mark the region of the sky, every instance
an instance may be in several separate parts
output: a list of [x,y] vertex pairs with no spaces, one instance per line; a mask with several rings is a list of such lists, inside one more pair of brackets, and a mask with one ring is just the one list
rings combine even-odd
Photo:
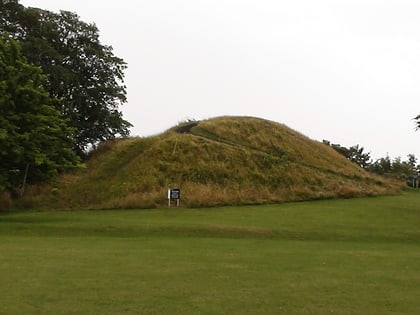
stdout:
[[416,0],[148,0],[133,1],[67,0],[20,0],[21,4],[56,12],[63,10],[76,12],[84,22],[95,23],[99,30],[102,44],[113,46],[115,55],[125,60],[128,65],[125,78],[128,100],[121,108],[125,119],[135,125],[131,130],[133,136],[148,136],[158,134],[187,119],[201,120],[219,116],[254,116],[282,123],[314,140],[326,140],[348,147],[358,144],[375,159],[388,155],[392,158],[400,157],[405,161],[408,154],[415,154],[420,159],[420,131],[416,132],[413,118],[420,114],[420,2]]

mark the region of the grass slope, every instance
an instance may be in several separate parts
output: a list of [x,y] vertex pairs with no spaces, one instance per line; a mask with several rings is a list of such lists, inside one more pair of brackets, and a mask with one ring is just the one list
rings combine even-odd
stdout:
[[188,209],[128,210],[0,213],[0,252],[4,253],[0,262],[0,289],[1,295],[0,314],[293,314],[420,314],[420,275],[420,192],[410,191],[397,196],[291,203],[275,205]]
[[92,156],[85,171],[76,175],[63,177],[50,194],[42,194],[42,198],[36,204],[56,208],[95,208],[158,207],[166,204],[166,190],[170,187],[178,187],[182,189],[182,205],[191,207],[242,204],[276,203],[287,201],[360,196],[395,193],[400,187],[394,183],[368,173],[323,144],[312,140],[281,124],[257,118],[243,117],[220,117],[212,119],[177,126],[158,136],[146,138],[137,138],[104,143]]

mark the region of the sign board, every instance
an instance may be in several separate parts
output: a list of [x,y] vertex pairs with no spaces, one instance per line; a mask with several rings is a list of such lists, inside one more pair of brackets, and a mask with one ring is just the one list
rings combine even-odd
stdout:
[[176,200],[177,206],[179,206],[179,202],[181,194],[181,193],[180,189],[176,188],[177,189],[168,189],[168,203],[169,207],[171,206],[171,202],[172,200]]
[[170,199],[175,200],[180,199],[180,189],[169,189],[168,192],[168,199]]

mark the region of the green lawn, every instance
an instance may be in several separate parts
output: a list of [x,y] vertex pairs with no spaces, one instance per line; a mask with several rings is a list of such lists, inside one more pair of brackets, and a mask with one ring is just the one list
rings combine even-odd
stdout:
[[96,211],[0,213],[0,314],[420,314],[420,192],[411,191],[398,196],[295,203],[277,205],[191,209],[128,210]]

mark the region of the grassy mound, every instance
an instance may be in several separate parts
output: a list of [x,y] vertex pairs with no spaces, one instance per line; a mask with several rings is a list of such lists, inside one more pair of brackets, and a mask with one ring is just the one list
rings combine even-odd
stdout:
[[352,163],[324,144],[312,140],[282,124],[256,118],[244,117],[221,117],[203,121],[181,124],[157,136],[145,138],[137,138],[107,142],[94,152],[85,169],[77,174],[64,176],[45,194],[40,194],[40,198],[33,197],[37,193],[29,193],[27,199],[39,206],[59,208],[98,208],[157,207],[166,205],[167,189],[177,187],[182,189],[182,198],[181,205],[191,207],[242,204],[254,204],[329,198],[362,196],[395,193],[400,189],[400,185],[369,173]]

